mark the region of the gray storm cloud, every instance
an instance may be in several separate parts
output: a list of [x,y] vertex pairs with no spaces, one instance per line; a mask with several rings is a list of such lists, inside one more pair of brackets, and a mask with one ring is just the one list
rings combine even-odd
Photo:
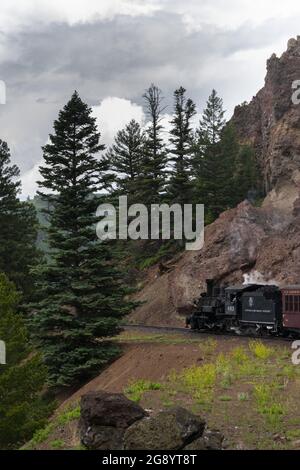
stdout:
[[[114,121],[122,122],[132,114],[130,106],[124,106],[123,99],[131,102],[132,106],[142,106],[141,96],[145,88],[152,82],[157,83],[163,91],[170,115],[172,104],[172,92],[182,84],[201,110],[211,89],[215,87],[224,98],[225,106],[230,113],[235,105],[252,97],[263,83],[266,59],[273,52],[284,48],[286,40],[298,32],[299,16],[266,18],[259,24],[247,21],[240,25],[236,17],[232,28],[222,24],[222,2],[218,0],[210,2],[212,14],[214,6],[218,14],[214,23],[214,14],[203,16],[206,20],[202,22],[198,3],[191,0],[186,2],[186,10],[182,12],[182,1],[169,2],[162,1],[133,2],[138,9],[129,10],[129,2],[123,2],[123,15],[118,14],[115,1],[113,14],[108,9],[106,15],[92,15],[90,19],[85,15],[85,22],[77,23],[83,10],[75,9],[74,21],[69,21],[62,15],[50,14],[51,21],[38,21],[37,13],[27,20],[26,29],[19,25],[0,31],[0,80],[5,80],[7,87],[7,104],[0,107],[0,138],[7,141],[11,148],[14,161],[19,165],[23,174],[29,172],[41,160],[41,147],[46,141],[57,113],[76,89],[91,106],[99,106],[102,100],[112,96],[120,99],[120,109],[115,104],[114,113],[106,113],[106,122],[102,121],[103,138],[116,128]],[[204,14],[209,4],[201,1]],[[77,1],[74,5],[83,8],[83,4]],[[150,8],[141,10],[142,3]],[[194,23],[190,20],[195,10]],[[101,131],[101,118],[99,114],[99,123]]]

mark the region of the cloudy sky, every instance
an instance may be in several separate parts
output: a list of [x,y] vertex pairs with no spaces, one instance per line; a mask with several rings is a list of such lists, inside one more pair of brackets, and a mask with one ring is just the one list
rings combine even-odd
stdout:
[[145,88],[153,82],[163,90],[169,115],[172,107],[172,91],[182,84],[196,103],[200,114],[211,88],[216,88],[223,99],[229,118],[236,104],[252,98],[263,84],[266,59],[274,52],[280,54],[285,50],[287,40],[300,34],[300,0],[168,0],[0,0],[0,80],[5,81],[7,89],[7,104],[0,106],[0,138],[7,141],[11,149],[13,160],[21,169],[24,195],[34,194],[39,162],[42,158],[41,147],[46,142],[57,114],[76,88],[93,109],[98,120],[104,143],[110,144],[116,131],[121,128],[133,117],[143,124],[144,118],[141,96]]

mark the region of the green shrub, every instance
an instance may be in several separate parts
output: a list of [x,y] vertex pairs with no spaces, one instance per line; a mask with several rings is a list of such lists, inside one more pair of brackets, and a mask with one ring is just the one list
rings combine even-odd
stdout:
[[260,341],[254,340],[256,341],[250,341],[249,344],[249,348],[252,353],[253,354],[259,359],[266,360],[270,358],[274,352],[273,348],[271,348],[265,345]]

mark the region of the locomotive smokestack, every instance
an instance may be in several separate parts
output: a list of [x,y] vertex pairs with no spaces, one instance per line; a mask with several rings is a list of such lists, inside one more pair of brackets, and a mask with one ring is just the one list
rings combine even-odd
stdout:
[[207,295],[208,297],[212,297],[213,296],[214,280],[210,279],[208,279],[206,280],[207,288]]

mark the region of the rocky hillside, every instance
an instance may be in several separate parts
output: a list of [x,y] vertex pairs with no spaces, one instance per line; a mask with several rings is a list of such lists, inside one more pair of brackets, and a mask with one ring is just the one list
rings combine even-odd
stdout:
[[265,280],[284,284],[293,283],[300,283],[300,161],[300,106],[292,103],[292,83],[300,78],[300,37],[289,41],[287,50],[279,59],[274,55],[267,61],[267,74],[264,86],[249,104],[245,104],[236,108],[232,119],[242,140],[253,144],[263,171],[265,186],[268,194],[261,208],[254,207],[247,201],[221,215],[219,219],[205,230],[205,248],[198,252],[185,252],[179,259],[171,261],[169,271],[162,274],[159,269],[151,271],[144,287],[137,296],[140,301],[145,302],[129,317],[133,323],[152,325],[183,325],[184,315],[190,311],[194,301],[205,288],[205,279],[211,278],[224,283],[243,282],[243,275],[259,276]]
[[237,129],[242,141],[249,142],[254,145],[263,173],[266,193],[270,193],[267,202],[274,202],[277,206],[281,205],[285,209],[293,209],[293,203],[299,196],[300,174],[300,106],[292,103],[292,96],[295,91],[292,87],[293,82],[300,79],[300,35],[295,39],[290,39],[286,50],[279,59],[274,53],[267,62],[267,73],[264,86],[257,94],[250,103],[237,106],[232,119]]

